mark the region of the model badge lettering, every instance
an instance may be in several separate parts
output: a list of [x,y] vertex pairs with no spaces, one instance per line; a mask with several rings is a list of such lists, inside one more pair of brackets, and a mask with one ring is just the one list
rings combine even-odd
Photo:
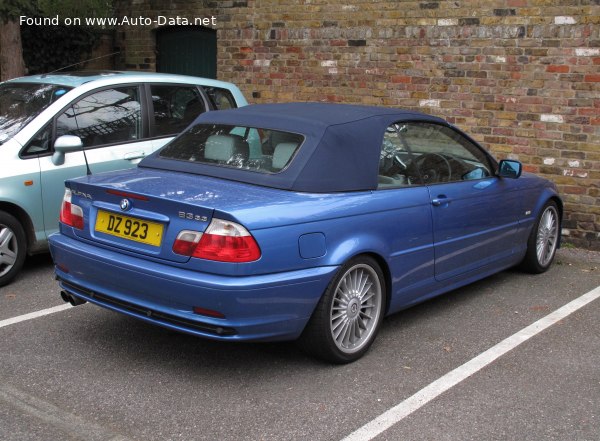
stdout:
[[91,200],[92,199],[93,199],[91,195],[86,193],[71,189],[71,193],[74,195],[81,197],[87,198]]
[[184,219],[200,221],[200,222],[204,222],[208,221],[208,217],[199,215],[195,215],[192,213],[188,213],[181,211],[178,214],[180,218]]

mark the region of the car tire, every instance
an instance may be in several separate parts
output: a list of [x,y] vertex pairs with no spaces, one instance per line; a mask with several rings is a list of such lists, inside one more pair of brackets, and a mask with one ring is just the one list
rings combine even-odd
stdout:
[[309,354],[326,361],[341,364],[352,362],[360,358],[367,352],[377,335],[383,318],[386,305],[386,290],[385,279],[378,263],[370,256],[358,256],[342,266],[325,291],[299,340],[300,346]]
[[560,235],[560,216],[557,204],[553,201],[549,201],[542,209],[533,227],[528,240],[526,254],[521,266],[525,271],[536,274],[543,273],[549,269],[553,261],[556,251]]
[[0,286],[4,286],[11,282],[21,269],[25,260],[27,249],[26,236],[23,228],[17,219],[13,216],[5,212],[0,211]]

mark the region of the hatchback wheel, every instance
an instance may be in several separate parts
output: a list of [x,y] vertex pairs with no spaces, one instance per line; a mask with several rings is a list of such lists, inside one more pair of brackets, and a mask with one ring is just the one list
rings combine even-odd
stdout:
[[300,340],[302,347],[310,354],[331,362],[344,363],[355,361],[364,355],[374,341],[382,320],[385,308],[385,281],[382,271],[375,260],[367,256],[360,256],[342,267],[323,295]]
[[522,264],[523,268],[532,273],[542,273],[549,269],[554,258],[560,235],[560,218],[556,202],[550,201],[543,208],[533,228],[528,241],[527,252]]
[[24,230],[19,222],[11,215],[5,212],[0,212],[0,287],[8,284],[17,274],[20,270],[24,262],[26,254],[26,242]]

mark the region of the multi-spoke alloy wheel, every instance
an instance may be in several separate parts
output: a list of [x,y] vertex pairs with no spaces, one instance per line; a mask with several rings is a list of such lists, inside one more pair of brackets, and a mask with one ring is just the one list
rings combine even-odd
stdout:
[[18,250],[18,244],[14,232],[9,227],[0,224],[0,277],[8,273],[13,267],[16,261]]
[[533,273],[541,273],[546,271],[551,265],[554,258],[560,237],[560,217],[558,207],[554,201],[549,201],[543,208],[534,225],[527,244],[527,252],[522,264],[525,269]]
[[558,237],[558,226],[559,222],[558,214],[554,206],[548,206],[541,215],[537,233],[536,244],[536,252],[538,261],[540,265],[545,267],[549,265],[553,258],[556,248]]
[[336,345],[342,352],[351,353],[359,350],[370,341],[371,335],[374,331],[381,311],[382,293],[378,276],[373,268],[365,264],[357,264],[346,271],[336,287],[330,313],[330,330]]
[[13,279],[20,269],[25,259],[26,247],[25,235],[21,226],[17,220],[12,216],[4,212],[0,212],[0,286],[6,285]]
[[375,338],[381,323],[385,309],[386,299],[385,278],[377,262],[371,256],[359,256],[344,265],[327,288],[315,310],[300,339],[300,343],[307,352],[328,361],[339,363],[347,363],[359,359],[369,348]]

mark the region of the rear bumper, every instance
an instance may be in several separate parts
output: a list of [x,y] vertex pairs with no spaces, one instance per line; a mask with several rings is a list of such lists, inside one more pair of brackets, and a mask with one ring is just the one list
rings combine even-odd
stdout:
[[[80,298],[112,310],[172,329],[208,338],[220,340],[247,340],[260,341],[289,340],[297,338],[304,328],[322,294],[338,268],[336,265],[267,275],[236,277],[222,276],[195,272],[130,256],[90,245],[61,234],[54,234],[49,239],[50,248],[55,264],[55,271],[62,289]],[[194,306],[222,313],[226,318],[215,318],[193,313]]]

